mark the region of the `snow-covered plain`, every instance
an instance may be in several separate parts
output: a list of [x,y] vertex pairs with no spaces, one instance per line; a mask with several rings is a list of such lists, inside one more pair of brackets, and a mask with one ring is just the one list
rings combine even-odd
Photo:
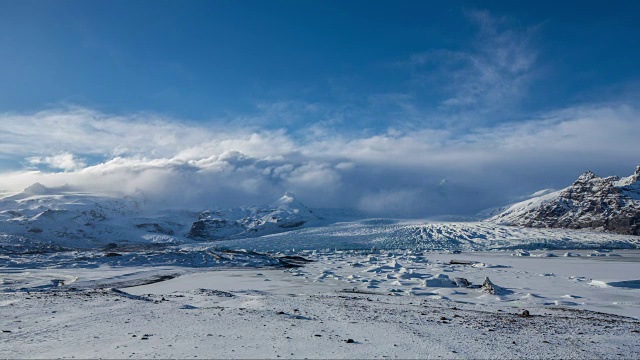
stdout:
[[[224,262],[216,269],[169,265],[157,266],[51,266],[4,269],[0,297],[1,327],[0,356],[5,357],[212,358],[527,358],[637,358],[640,351],[640,250],[597,252],[591,250],[565,251],[429,252],[410,250],[352,251],[307,251],[297,252],[310,261],[302,267],[280,267],[264,259],[280,258],[282,253],[263,258],[251,253],[226,252],[237,258],[237,264],[256,267],[237,269]],[[494,294],[482,286],[487,276],[494,285]],[[531,316],[520,316],[526,309]]]
[[37,184],[20,193],[3,197],[0,204],[0,356],[10,358],[98,358],[281,358],[639,358],[640,348],[640,237],[585,230],[523,228],[487,222],[450,222],[426,220],[368,219],[348,210],[308,209],[288,194],[270,206],[222,210],[153,212],[145,208],[143,195],[121,199],[52,190]]

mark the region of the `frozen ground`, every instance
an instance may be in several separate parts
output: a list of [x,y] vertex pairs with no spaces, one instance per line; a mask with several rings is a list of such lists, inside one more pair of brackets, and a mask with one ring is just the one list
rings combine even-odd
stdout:
[[[153,358],[464,358],[640,358],[640,253],[637,249],[600,252],[589,250],[568,251],[432,252],[419,250],[329,251],[298,251],[298,255],[314,261],[297,268],[276,267],[280,254],[225,253],[242,263],[260,268],[213,270],[181,264],[125,266],[88,259],[83,266],[28,266],[4,267],[0,287],[0,357]],[[493,291],[481,286],[487,276],[494,283]],[[519,316],[526,308],[531,316]]]
[[[640,348],[640,237],[588,231],[520,228],[481,222],[441,222],[370,219],[337,222],[329,219],[343,216],[323,216],[325,223],[270,235],[209,242],[192,240],[123,242],[110,247],[98,239],[93,247],[81,237],[71,239],[73,244],[85,244],[74,249],[63,236],[55,248],[16,246],[14,236],[0,237],[0,275],[0,358],[98,358],[456,358],[594,358],[639,358]],[[526,309],[531,316],[520,316]],[[493,285],[484,285],[487,277]]]

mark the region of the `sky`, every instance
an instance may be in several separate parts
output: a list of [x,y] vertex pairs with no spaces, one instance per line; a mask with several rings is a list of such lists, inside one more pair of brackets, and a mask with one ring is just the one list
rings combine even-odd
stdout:
[[637,136],[640,132],[640,24],[637,20],[640,2],[628,1],[540,1],[194,1],[0,1],[0,189],[19,190],[37,181],[52,187],[65,185],[87,191],[131,192],[140,189],[158,204],[170,207],[222,207],[272,202],[287,190],[295,193],[302,202],[314,207],[351,207],[379,214],[412,217],[445,214],[465,214],[523,199],[536,190],[565,187],[587,169],[602,175],[629,176],[640,162]]

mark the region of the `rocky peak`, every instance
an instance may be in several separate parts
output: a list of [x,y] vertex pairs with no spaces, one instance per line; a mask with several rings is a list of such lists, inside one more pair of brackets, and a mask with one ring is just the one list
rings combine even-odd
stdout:
[[635,192],[639,192],[640,190],[640,166],[637,166],[635,171],[631,176],[623,178],[617,183],[617,186],[621,187],[625,190],[633,190],[635,187]]
[[586,171],[586,172],[579,176],[577,180],[574,183],[574,184],[585,183],[594,179],[599,178],[596,174],[591,171]]
[[312,211],[295,198],[292,193],[288,192],[269,206],[258,206],[238,208],[216,211],[209,211],[201,213],[197,221],[193,225],[187,237],[199,240],[213,240],[225,238],[254,237],[281,232],[300,227],[312,220],[317,219]]
[[640,165],[638,165],[634,173],[631,178],[634,183],[640,179]]
[[45,195],[49,193],[50,189],[38,182],[37,182],[33,184],[24,189],[23,191],[25,194],[34,195]]
[[640,182],[636,182],[640,176],[640,166],[633,175],[622,179],[615,176],[602,178],[589,171],[585,172],[570,186],[556,193],[551,197],[541,197],[532,199],[513,205],[503,212],[493,217],[492,220],[504,224],[532,227],[559,228],[570,228],[577,229],[586,228],[610,231],[623,234],[640,235],[640,186]]

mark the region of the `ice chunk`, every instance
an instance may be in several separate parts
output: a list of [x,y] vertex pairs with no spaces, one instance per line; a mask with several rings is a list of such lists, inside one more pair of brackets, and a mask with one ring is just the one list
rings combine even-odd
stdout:
[[448,277],[450,276],[443,274],[438,274],[426,279],[422,282],[422,286],[429,287],[453,287],[457,286],[455,282]]

